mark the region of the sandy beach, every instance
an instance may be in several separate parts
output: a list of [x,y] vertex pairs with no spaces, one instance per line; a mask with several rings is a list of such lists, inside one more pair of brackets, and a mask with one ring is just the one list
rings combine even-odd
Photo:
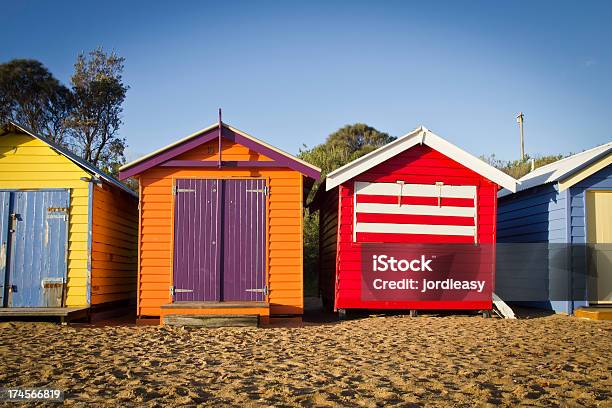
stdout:
[[485,319],[475,316],[418,317],[385,316],[362,318],[334,323],[306,323],[302,327],[205,329],[122,326],[94,327],[64,326],[48,323],[0,322],[0,382],[2,386],[55,387],[65,390],[67,405],[150,406],[238,405],[243,406],[456,406],[488,405],[571,406],[611,406],[612,323],[588,321],[564,316],[551,316],[520,320]]

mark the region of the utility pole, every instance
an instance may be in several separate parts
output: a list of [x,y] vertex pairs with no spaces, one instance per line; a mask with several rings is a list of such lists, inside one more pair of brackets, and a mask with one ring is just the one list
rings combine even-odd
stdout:
[[523,127],[524,119],[524,115],[521,111],[517,116],[516,118],[519,125],[520,133],[520,145],[521,153],[520,157],[521,161],[525,161],[524,140],[524,131]]

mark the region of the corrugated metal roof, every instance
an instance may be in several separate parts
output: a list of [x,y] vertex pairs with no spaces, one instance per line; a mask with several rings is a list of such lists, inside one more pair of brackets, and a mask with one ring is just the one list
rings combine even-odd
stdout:
[[[543,166],[538,168],[519,179],[520,183],[516,192],[521,191],[541,185],[549,183],[561,181],[587,166],[612,153],[612,142],[607,143],[596,147]],[[501,197],[511,194],[510,190],[504,189],[499,192],[498,196]]]
[[51,141],[44,137],[38,135],[28,128],[12,121],[8,121],[8,122],[0,126],[0,135],[9,131],[8,127],[12,126],[18,130],[41,141],[50,147],[66,157],[85,170],[94,175],[98,176],[107,182],[138,198],[138,194],[133,191],[128,187],[110,175],[61,146]]

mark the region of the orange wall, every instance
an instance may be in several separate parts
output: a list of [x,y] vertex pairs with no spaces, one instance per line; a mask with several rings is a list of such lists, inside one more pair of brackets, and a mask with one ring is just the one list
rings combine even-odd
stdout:
[[138,202],[136,198],[116,188],[103,184],[102,187],[94,186],[93,203],[92,236],[91,305],[135,298],[136,294],[137,268],[138,214]]
[[[251,177],[268,179],[270,189],[268,223],[269,232],[268,255],[268,279],[270,310],[271,314],[299,314],[303,313],[302,238],[302,174],[287,168],[177,168],[155,167],[139,175],[141,194],[141,214],[140,271],[138,312],[139,316],[160,316],[160,306],[171,301],[169,288],[172,284],[173,234],[173,202],[172,187],[176,178],[212,178]],[[269,160],[268,158],[234,143],[223,141],[222,160]],[[217,141],[199,147],[176,158],[180,160],[216,160]]]

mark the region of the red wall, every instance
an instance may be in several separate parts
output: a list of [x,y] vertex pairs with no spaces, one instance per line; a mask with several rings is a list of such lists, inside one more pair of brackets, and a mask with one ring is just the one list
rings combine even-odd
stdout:
[[[425,145],[417,145],[386,161],[338,187],[339,206],[338,245],[336,268],[335,301],[335,308],[403,309],[419,308],[424,309],[491,309],[491,303],[473,302],[443,302],[432,303],[418,302],[366,302],[361,300],[361,262],[360,243],[353,243],[353,186],[355,181],[378,182],[395,182],[402,179],[405,183],[426,184],[441,182],[447,185],[477,185],[478,201],[478,226],[477,235],[479,243],[495,243],[496,207],[498,186],[494,183],[451,159]],[[451,238],[438,237],[434,241],[438,243],[453,242]],[[422,237],[415,239],[408,236],[404,242],[425,242]],[[325,228],[325,224],[321,224],[321,228]]]

